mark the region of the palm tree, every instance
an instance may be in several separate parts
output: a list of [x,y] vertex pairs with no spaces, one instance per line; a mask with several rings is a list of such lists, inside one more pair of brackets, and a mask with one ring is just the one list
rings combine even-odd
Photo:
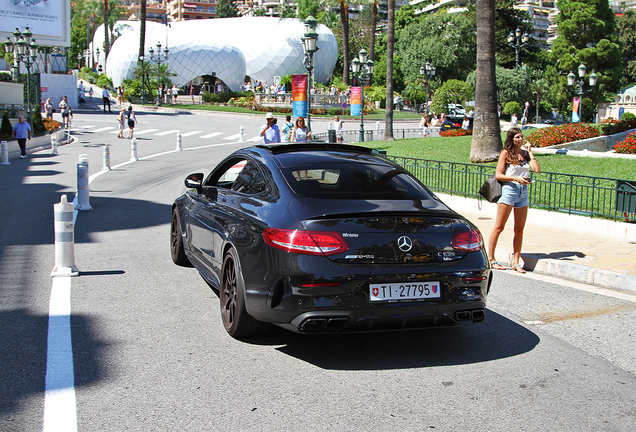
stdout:
[[104,0],[103,17],[105,37],[104,46],[104,71],[105,73],[106,60],[108,56],[110,49],[109,32],[110,34],[109,17],[109,11],[108,0]]
[[350,84],[349,79],[349,68],[350,70],[349,61],[349,17],[348,5],[347,0],[339,0],[340,6],[339,12],[340,14],[342,28],[343,48],[343,84],[348,86]]
[[476,7],[477,39],[477,62],[475,100],[476,110],[474,118],[470,162],[479,163],[497,160],[502,147],[500,124],[497,109],[497,91],[495,69],[495,0],[477,0]]
[[156,77],[156,71],[150,62],[138,62],[137,66],[133,72],[133,78],[141,80],[146,88],[145,93],[149,95],[156,94],[154,93],[151,85],[150,74],[154,72]]
[[395,28],[395,0],[388,0],[388,16],[387,39],[387,58],[386,81],[386,105],[385,128],[384,140],[394,141],[393,132],[393,58],[394,50]]
[[[372,11],[371,31],[370,38],[369,59],[374,61],[374,50],[375,46],[376,32],[378,12],[378,0],[373,0]],[[369,77],[369,82],[372,82],[372,73]]]
[[140,7],[140,39],[138,59],[144,56],[145,52],[145,44],[146,22],[146,0],[141,0]]

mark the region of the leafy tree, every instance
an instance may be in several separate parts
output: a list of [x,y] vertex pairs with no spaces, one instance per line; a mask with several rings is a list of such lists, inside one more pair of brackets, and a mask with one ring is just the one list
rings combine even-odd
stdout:
[[237,9],[233,1],[229,0],[219,0],[216,6],[216,18],[238,17],[238,13]]
[[636,81],[636,12],[634,9],[625,11],[624,15],[617,18],[617,25],[619,37],[619,41],[621,45],[621,56],[622,62],[625,68],[625,79],[621,81],[623,85]]
[[9,118],[9,112],[6,110],[4,110],[0,127],[0,136],[5,137],[11,137],[12,133],[12,125]]
[[445,80],[452,79],[464,80],[469,72],[475,69],[476,43],[473,27],[473,23],[466,14],[458,13],[451,14],[428,15],[408,25],[398,33],[397,51],[402,59],[401,70],[407,80],[421,80],[420,68],[429,60],[436,68],[436,76]]
[[46,130],[41,114],[41,105],[37,104],[33,109],[32,116],[32,126],[34,134],[39,134],[45,132]]
[[443,83],[441,87],[436,90],[432,99],[431,108],[435,113],[448,113],[448,104],[465,104],[465,102],[473,99],[473,89],[468,83],[461,81],[452,79]]
[[559,6],[560,12],[556,19],[558,26],[559,35],[552,45],[552,65],[546,68],[546,76],[549,80],[551,85],[551,91],[563,96],[558,98],[558,104],[561,110],[565,109],[571,100],[572,91],[567,84],[567,74],[573,72],[578,77],[577,69],[582,62],[588,70],[584,81],[587,83],[591,72],[595,71],[598,77],[597,84],[584,98],[584,115],[589,116],[593,115],[593,110],[585,109],[586,105],[592,106],[607,99],[609,94],[619,89],[622,76],[621,54],[616,31],[615,13],[610,9],[607,0],[559,0]]
[[502,148],[501,134],[496,99],[497,88],[495,68],[495,0],[477,0],[476,6],[477,40],[477,66],[475,92],[475,98],[476,112],[474,117],[470,161],[474,163],[493,161],[497,159]]

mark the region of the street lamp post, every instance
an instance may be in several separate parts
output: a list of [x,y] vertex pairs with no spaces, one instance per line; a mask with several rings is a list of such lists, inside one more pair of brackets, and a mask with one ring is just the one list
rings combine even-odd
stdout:
[[[519,55],[520,49],[526,46],[529,40],[530,36],[525,32],[522,37],[522,32],[518,27],[514,33],[510,32],[507,39],[510,46],[514,48],[516,53],[516,69],[518,72],[519,66]],[[514,42],[516,38],[516,43]]]
[[579,81],[576,81],[576,77],[571,71],[567,76],[568,84],[579,97],[580,98],[578,110],[579,122],[582,122],[582,96],[586,93],[592,90],[594,86],[596,86],[598,76],[593,70],[591,75],[590,73],[589,79],[589,83],[590,89],[586,90],[583,88],[585,75],[587,70],[585,65],[582,62],[578,68]]
[[149,50],[150,56],[150,60],[156,63],[157,67],[157,82],[158,84],[156,106],[158,107],[161,106],[160,81],[161,77],[161,65],[163,62],[168,60],[169,51],[167,47],[163,50],[163,60],[162,57],[161,50],[162,46],[159,41],[156,45],[157,50],[157,54],[155,58],[155,52],[152,46]]
[[96,69],[99,67],[100,59],[100,50],[98,46],[96,49],[96,51],[97,55],[96,60],[97,65],[93,67]]
[[144,63],[145,57],[143,56],[139,56],[139,59],[141,63],[141,75],[142,81],[141,83],[142,87],[141,91],[142,95],[141,94],[142,100],[142,105],[146,104],[145,103],[145,99],[144,78],[145,73],[144,72]]
[[305,57],[303,63],[307,71],[307,130],[311,132],[311,81],[313,70],[313,54],[319,49],[317,46],[318,34],[316,31],[318,21],[311,15],[304,21],[305,29],[304,37],[300,40],[302,40]]
[[25,30],[22,34],[18,29],[13,33],[14,37],[13,42],[8,36],[5,45],[5,52],[13,52],[14,58],[14,80],[17,80],[19,72],[19,63],[23,62],[27,70],[27,118],[30,124],[32,115],[31,107],[32,97],[30,78],[30,68],[36,61],[38,53],[38,46],[32,37],[32,33],[27,26]]
[[363,118],[364,114],[364,86],[367,80],[373,72],[374,67],[374,63],[372,60],[368,60],[368,53],[364,48],[359,51],[359,57],[351,61],[351,68],[354,75],[358,75],[358,79],[361,87],[361,96],[360,127],[359,142],[364,142],[364,122]]
[[420,68],[420,73],[422,76],[426,76],[426,91],[425,112],[427,116],[429,113],[429,104],[428,104],[430,92],[430,86],[429,82],[435,75],[436,69],[434,65],[427,61],[425,65]]

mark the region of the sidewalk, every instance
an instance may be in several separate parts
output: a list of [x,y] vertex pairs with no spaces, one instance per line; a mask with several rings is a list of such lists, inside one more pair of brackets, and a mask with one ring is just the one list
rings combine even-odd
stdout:
[[[526,270],[588,284],[630,292],[636,294],[636,224],[609,221],[540,210],[530,208],[528,214],[522,250],[522,261]],[[479,210],[477,200],[449,195],[437,194],[443,201],[454,210],[466,217],[478,227],[487,243],[494,224],[496,213],[496,205],[482,200],[482,210]],[[504,230],[499,239],[495,256],[498,261],[508,267],[507,271],[514,271],[511,267],[512,260],[513,214],[511,214]]]

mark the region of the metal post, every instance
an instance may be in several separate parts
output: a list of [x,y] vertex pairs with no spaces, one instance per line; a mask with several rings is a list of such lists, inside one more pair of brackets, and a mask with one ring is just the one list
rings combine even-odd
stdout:
[[176,136],[177,138],[177,145],[176,150],[178,151],[182,151],[182,136],[180,131],[178,131]]
[[57,142],[57,132],[54,132],[51,136],[51,147],[52,151],[51,154],[54,155],[58,155]]
[[74,211],[72,202],[68,204],[66,194],[61,196],[61,202],[54,205],[55,252],[55,265],[50,276],[79,276],[79,271],[75,264],[74,257]]
[[1,143],[2,157],[2,161],[0,165],[10,165],[8,155],[8,145],[7,141],[2,141]]
[[104,146],[103,153],[103,170],[111,170],[110,161],[110,146],[107,142]]
[[137,147],[136,138],[133,138],[131,141],[131,161],[137,161],[139,160],[137,156]]
[[[76,208],[79,210],[92,210],[89,201],[89,169],[88,164],[87,155],[80,155],[80,163],[77,164],[77,194],[78,202]],[[86,159],[82,158],[82,156],[86,156]]]

